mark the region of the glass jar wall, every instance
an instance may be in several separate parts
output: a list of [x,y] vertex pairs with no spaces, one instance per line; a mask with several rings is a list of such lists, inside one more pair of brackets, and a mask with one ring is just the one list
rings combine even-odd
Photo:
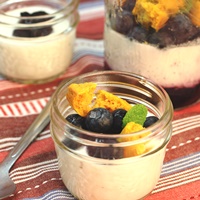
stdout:
[[65,71],[70,64],[73,52],[74,43],[76,36],[76,27],[79,21],[79,16],[77,8],[79,1],[77,0],[60,0],[56,1],[52,0],[25,0],[13,1],[9,0],[0,2],[0,69],[0,73],[7,78],[18,82],[27,83],[39,83],[49,81],[55,78]]
[[[161,88],[145,78],[128,72],[110,71],[96,72],[90,73],[79,76],[68,82],[63,85],[54,96],[51,111],[51,133],[55,146],[58,158],[60,172],[63,181],[67,188],[77,199],[88,200],[110,200],[117,199],[136,200],[141,199],[149,194],[154,188],[159,178],[165,154],[166,146],[171,138],[172,130],[172,126],[171,122],[173,114],[173,110],[171,102],[166,92]],[[144,104],[148,109],[148,114],[156,116],[160,119],[151,126],[136,133],[131,133],[126,135],[118,134],[113,134],[111,130],[108,134],[91,132],[73,125],[66,120],[66,117],[75,112],[66,99],[66,95],[69,85],[73,83],[83,83],[85,82],[93,82],[97,84],[96,92],[102,89],[107,91],[125,100],[133,105],[138,104]],[[137,153],[133,150],[141,147],[146,149]],[[129,148],[133,149],[130,155],[128,152]],[[139,139],[130,140],[131,137]],[[142,135],[145,137],[140,137]]]

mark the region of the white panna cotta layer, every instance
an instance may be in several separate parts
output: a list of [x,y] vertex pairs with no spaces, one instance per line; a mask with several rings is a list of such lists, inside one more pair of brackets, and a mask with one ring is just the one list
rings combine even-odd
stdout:
[[193,42],[189,42],[186,44],[178,46],[174,46],[164,49],[160,49],[152,45],[144,43],[140,43],[135,40],[131,40],[127,37],[114,31],[110,27],[105,26],[104,35],[105,55],[107,64],[114,70],[128,71],[145,76],[149,78],[155,82],[165,87],[192,87],[196,85],[200,82],[200,73],[198,73],[199,69],[200,59],[200,39]]
[[[69,21],[66,20],[52,27],[54,31],[49,35],[44,37],[32,38],[23,38],[12,36],[14,28],[2,27],[0,35],[0,73],[11,78],[22,80],[38,80],[47,79],[58,75],[65,71],[71,62],[76,31],[75,28],[71,28]],[[33,6],[35,7],[29,7],[28,13],[32,13],[38,11],[44,11],[49,14],[57,11],[44,6],[42,7]],[[13,11],[9,11],[7,14],[10,16],[20,16],[20,12],[27,12],[26,8],[19,8]],[[16,19],[14,18],[9,22],[14,24]],[[63,29],[68,30],[63,32]]]
[[157,183],[160,175],[164,157],[165,153],[165,147],[156,152],[147,156],[142,157],[138,158],[137,157],[129,159],[126,162],[124,159],[118,160],[104,160],[102,163],[102,159],[94,158],[88,159],[88,160],[83,157],[78,156],[70,152],[60,148],[56,144],[56,150],[58,158],[59,164],[59,168],[63,182],[72,194],[80,199],[89,200],[122,200],[126,199],[137,200],[149,194],[153,190]]

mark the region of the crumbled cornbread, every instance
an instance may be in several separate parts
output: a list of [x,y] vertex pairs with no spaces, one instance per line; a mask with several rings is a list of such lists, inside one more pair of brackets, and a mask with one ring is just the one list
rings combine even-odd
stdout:
[[171,16],[178,13],[185,5],[185,1],[183,0],[137,0],[136,4],[132,12],[136,17],[137,21],[147,28],[151,27],[155,29],[157,31],[163,27],[170,17]]
[[126,101],[108,92],[103,90],[99,90],[96,96],[96,100],[94,104],[93,108],[97,108],[100,107],[105,108],[112,112],[113,111],[117,109],[124,109],[128,111],[132,106]]
[[[134,122],[129,122],[123,129],[121,133],[119,134],[128,134],[132,133],[145,129],[143,126]],[[130,137],[121,139],[124,141],[122,142],[137,140],[149,134],[147,133],[143,135],[133,135]]]
[[197,26],[200,26],[200,1],[195,0],[192,7],[190,11],[190,15],[189,16],[193,24]]
[[168,1],[164,0],[158,0],[159,4],[163,6],[164,10],[166,10],[169,15],[173,15],[178,13],[180,9],[184,8],[185,4],[185,0],[166,0]]
[[66,97],[69,103],[78,114],[82,116],[86,116],[87,114],[91,109],[90,105],[94,96],[94,92],[96,88],[96,83],[88,82],[80,84],[71,84],[68,88],[67,92]]
[[82,84],[71,84],[68,88],[66,96],[69,103],[79,115],[84,116],[86,116],[88,112],[92,109],[102,107],[100,108],[105,108],[112,112],[113,111],[120,108],[128,111],[132,106],[129,103],[122,99],[108,92],[100,89],[96,95],[96,99],[93,101],[95,94],[94,92],[96,88],[96,84],[94,83],[84,83]]
[[151,27],[150,26],[156,30],[158,30],[161,28],[162,28],[169,18],[169,16],[168,14],[159,3],[155,4],[151,2],[147,2],[147,0],[140,0],[138,1],[137,1],[136,5],[133,10],[133,15],[135,15],[138,22],[145,26],[147,28]]
[[[144,143],[140,143],[142,144],[138,144],[130,146],[124,148],[124,156],[126,157],[130,157],[140,155],[146,152],[146,147]],[[128,134],[132,133],[145,129],[143,126],[134,122],[129,122],[124,128],[121,133],[122,134]],[[146,134],[139,134],[141,135],[136,134],[131,136],[127,138],[121,138],[120,137],[119,142],[125,142],[137,140],[146,136],[150,133],[148,132],[144,133]]]

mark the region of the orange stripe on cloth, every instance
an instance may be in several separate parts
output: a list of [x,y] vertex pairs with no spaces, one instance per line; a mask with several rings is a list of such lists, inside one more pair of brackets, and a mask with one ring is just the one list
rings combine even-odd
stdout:
[[200,101],[199,101],[195,103],[194,104],[189,106],[185,108],[175,110],[174,113],[174,118],[181,118],[185,116],[190,116],[196,113],[196,114],[200,114]]
[[[52,138],[47,138],[42,140],[36,141],[34,141],[25,151],[22,155],[17,161],[16,163],[18,163],[28,158],[33,157],[36,155],[45,153],[46,152],[50,152],[55,150]],[[0,153],[0,162],[2,162],[8,154],[10,152],[4,152]]]
[[200,181],[196,181],[191,183],[177,187],[169,189],[168,190],[153,194],[146,198],[145,200],[190,200],[195,199],[193,200],[200,199]]

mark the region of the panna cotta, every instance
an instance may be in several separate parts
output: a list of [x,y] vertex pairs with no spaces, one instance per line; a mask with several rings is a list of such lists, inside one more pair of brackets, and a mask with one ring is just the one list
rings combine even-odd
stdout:
[[110,71],[88,73],[75,78],[62,86],[54,96],[53,102],[50,114],[51,118],[51,134],[54,142],[57,155],[60,173],[64,184],[75,198],[83,200],[136,200],[141,199],[149,195],[156,185],[159,179],[165,154],[166,147],[171,137],[172,131],[171,121],[173,109],[168,95],[161,89],[143,77],[129,72]]
[[105,60],[108,67],[114,70],[122,70],[136,73],[147,77],[164,87],[168,92],[173,102],[175,107],[182,106],[200,98],[200,74],[198,73],[200,57],[200,19],[198,15],[200,8],[200,3],[196,1],[190,3],[182,0],[168,1],[158,0],[160,1],[138,0],[131,1],[129,0],[122,1],[114,0],[106,3],[106,18],[104,34],[105,56]]
[[56,146],[56,151],[58,156],[59,168],[62,179],[67,188],[73,195],[79,199],[86,200],[125,200],[123,199],[132,200],[138,200],[144,197],[152,192],[156,185],[159,179],[162,167],[165,151],[164,147],[157,152],[147,156],[136,158],[121,160],[113,160],[101,161],[101,159],[95,158],[91,158],[85,159],[83,155],[83,157],[69,152]]
[[4,8],[4,13],[0,15],[0,25],[1,29],[0,38],[0,73],[12,80],[28,83],[37,83],[49,81],[56,77],[65,71],[71,62],[73,51],[74,43],[76,36],[76,26],[78,22],[78,13],[74,14],[74,16],[66,15],[68,7],[60,11],[59,12],[59,2],[57,2],[58,5],[49,3],[48,4],[42,3],[39,5],[31,4],[31,1],[26,5],[9,5],[8,8]]

